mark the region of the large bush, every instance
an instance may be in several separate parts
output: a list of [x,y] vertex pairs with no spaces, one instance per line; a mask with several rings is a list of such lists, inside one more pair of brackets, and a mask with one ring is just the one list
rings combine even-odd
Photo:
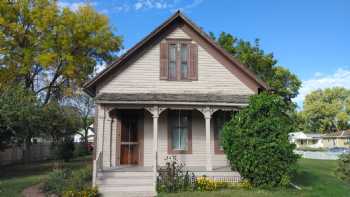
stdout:
[[336,170],[336,173],[339,178],[345,181],[350,183],[350,154],[345,154],[341,155],[338,161],[338,166]]
[[261,93],[250,98],[249,106],[243,109],[237,114],[224,126],[222,139],[223,139],[222,145],[232,168],[239,171],[240,174],[254,186],[270,186],[287,185],[295,169],[295,166],[298,156],[292,152],[296,145],[290,144],[288,140],[288,133],[294,131],[294,121],[288,113],[291,111],[285,101],[280,97],[275,95],[271,95],[267,93]]

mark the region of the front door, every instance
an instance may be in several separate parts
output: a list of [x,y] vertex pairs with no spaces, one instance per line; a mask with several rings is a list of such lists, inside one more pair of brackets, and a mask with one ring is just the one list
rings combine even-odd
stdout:
[[137,113],[126,113],[122,115],[121,122],[121,127],[122,125],[121,132],[121,155],[120,164],[123,165],[137,165],[139,162],[139,153],[138,132],[138,127],[137,129],[138,118]]

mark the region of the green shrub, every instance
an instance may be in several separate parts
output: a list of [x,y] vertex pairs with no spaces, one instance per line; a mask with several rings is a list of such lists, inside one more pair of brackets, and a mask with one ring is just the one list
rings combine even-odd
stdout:
[[48,177],[44,184],[42,189],[47,193],[52,194],[59,194],[66,189],[67,185],[67,180],[71,177],[72,173],[72,171],[68,169],[63,169],[65,170],[55,170],[52,172],[48,174]]
[[52,144],[51,147],[53,158],[59,160],[63,160],[66,162],[70,161],[74,156],[74,148],[75,150],[74,140],[72,137],[68,136],[66,137],[65,137],[60,141]]
[[61,195],[65,194],[67,195],[71,193],[72,191],[74,195],[78,195],[80,191],[81,192],[86,191],[90,191],[91,189],[92,170],[90,166],[85,168],[74,171],[72,171],[68,169],[58,170],[54,170],[53,172],[49,173],[48,177],[44,184],[43,189],[46,193],[51,194]]
[[79,143],[75,145],[75,149],[74,154],[76,157],[89,155],[93,152],[91,151],[90,151],[87,145],[88,144],[83,143]]
[[295,145],[288,142],[288,133],[294,131],[294,124],[293,120],[289,114],[290,110],[289,105],[278,96],[266,93],[262,93],[251,97],[249,106],[243,109],[237,114],[224,126],[222,138],[223,140],[222,144],[227,157],[230,162],[231,168],[237,170],[243,178],[250,182],[254,186],[263,186],[268,187],[273,186],[286,185],[295,170],[296,162],[299,156],[293,153]]
[[160,192],[176,192],[193,190],[194,186],[192,183],[192,179],[194,178],[194,174],[190,175],[188,171],[184,171],[184,164],[183,164],[178,161],[177,161],[175,156],[168,156],[166,160],[166,164],[165,167],[161,168],[159,171],[159,175],[157,178],[157,191]]
[[88,167],[74,171],[73,172],[69,178],[70,179],[66,182],[68,183],[66,190],[81,191],[82,191],[86,188],[88,188],[91,186],[92,174],[92,169],[91,167]]
[[341,179],[345,181],[350,183],[350,154],[342,154],[339,158],[338,162],[338,166],[336,170],[336,175]]

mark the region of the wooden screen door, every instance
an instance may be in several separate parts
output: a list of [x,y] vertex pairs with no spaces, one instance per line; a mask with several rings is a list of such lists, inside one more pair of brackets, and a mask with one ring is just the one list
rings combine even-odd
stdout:
[[124,113],[122,119],[121,140],[121,155],[120,164],[123,165],[137,165],[139,161],[139,149],[138,136],[137,119],[137,115],[136,113],[128,114]]

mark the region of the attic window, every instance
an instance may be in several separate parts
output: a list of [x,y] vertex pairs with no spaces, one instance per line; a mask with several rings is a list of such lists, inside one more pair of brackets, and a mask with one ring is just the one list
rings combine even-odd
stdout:
[[197,56],[198,52],[197,46],[189,41],[185,40],[168,40],[168,41],[160,44],[160,79],[166,80],[181,81],[186,81],[197,80],[197,61],[198,57]]

